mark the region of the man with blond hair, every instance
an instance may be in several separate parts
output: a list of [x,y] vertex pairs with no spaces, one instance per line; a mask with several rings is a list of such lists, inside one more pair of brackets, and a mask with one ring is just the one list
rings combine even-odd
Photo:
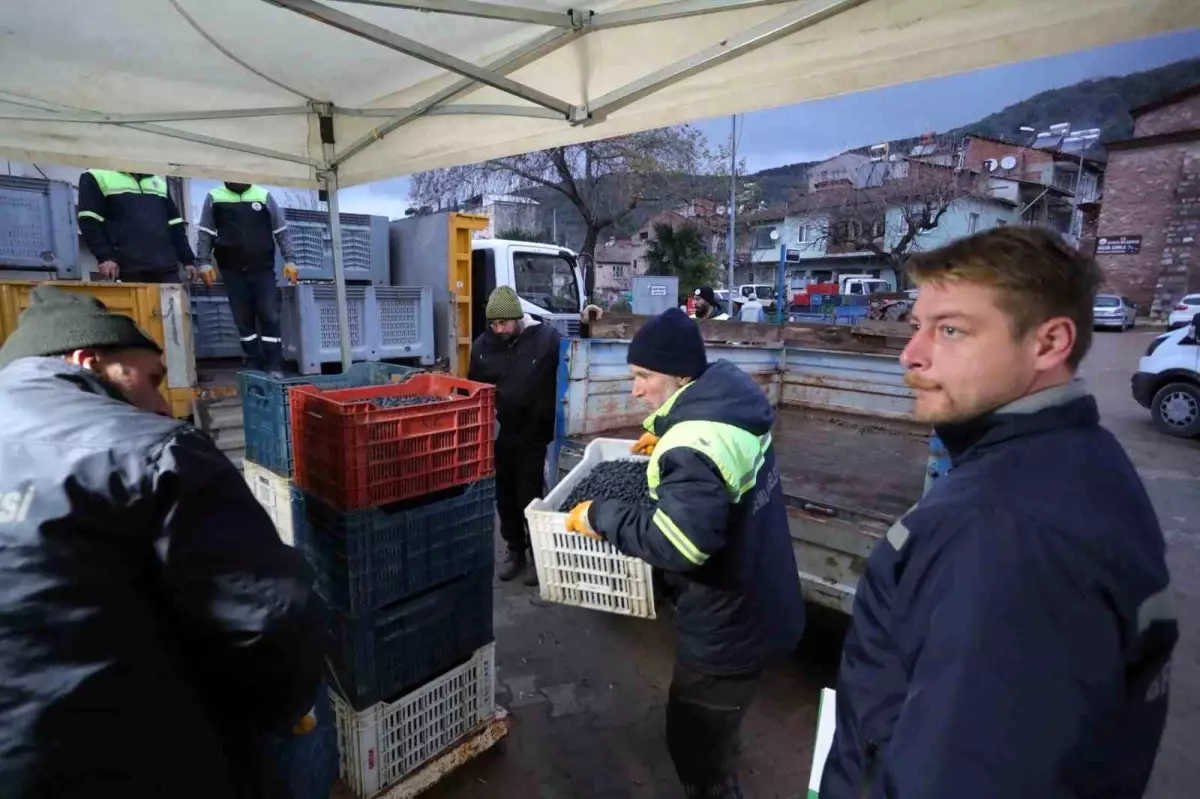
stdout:
[[1100,424],[1096,402],[1075,374],[1091,343],[1092,303],[1101,278],[1094,263],[1045,230],[1004,226],[911,258],[908,272],[921,290],[913,310],[913,337],[901,356],[919,420],[931,423],[951,454],[953,467],[877,546],[858,585],[853,618],[838,677],[836,733],[820,787],[820,799],[1031,799],[1142,796],[1166,719],[1171,655],[1178,633],[1171,607],[1163,536],[1140,479],[1121,446]]

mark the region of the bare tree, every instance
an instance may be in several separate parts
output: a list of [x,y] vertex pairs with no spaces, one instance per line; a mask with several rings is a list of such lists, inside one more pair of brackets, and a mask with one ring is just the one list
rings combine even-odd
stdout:
[[948,167],[914,161],[884,163],[882,174],[866,181],[849,178],[819,187],[807,194],[793,198],[788,207],[789,213],[802,217],[806,226],[804,241],[807,246],[823,245],[828,253],[870,252],[901,274],[901,267],[909,254],[919,248],[921,237],[939,226],[958,200],[984,191],[978,175]]
[[586,290],[590,298],[594,285],[594,251],[601,232],[625,219],[640,205],[690,199],[698,191],[697,176],[714,174],[719,168],[719,155],[710,152],[703,134],[689,126],[680,126],[538,151],[487,162],[420,173],[414,176],[410,195],[415,204],[441,209],[458,207],[470,197],[482,194],[509,194],[540,188],[560,193],[575,208],[584,225],[584,238],[580,252],[586,273]]
[[280,206],[288,208],[317,211],[327,210],[327,204],[319,200],[319,195],[316,189],[303,189],[291,187],[286,187],[275,191]]

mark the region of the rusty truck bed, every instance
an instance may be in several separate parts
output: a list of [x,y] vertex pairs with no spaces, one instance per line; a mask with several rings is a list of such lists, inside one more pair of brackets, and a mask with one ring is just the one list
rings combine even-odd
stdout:
[[[884,423],[872,418],[846,414],[836,414],[786,407],[779,410],[773,436],[785,493],[793,507],[804,508],[806,504],[819,514],[819,508],[825,507],[894,520],[920,498],[929,450],[929,429],[906,423]],[[572,437],[559,468],[569,470],[585,443],[597,437],[636,439],[643,431],[639,428],[624,428],[593,435]]]

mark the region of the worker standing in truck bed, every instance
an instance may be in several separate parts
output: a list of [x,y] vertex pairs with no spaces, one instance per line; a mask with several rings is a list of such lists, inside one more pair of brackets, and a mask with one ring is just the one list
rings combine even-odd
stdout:
[[274,271],[276,245],[284,260],[283,275],[292,284],[297,283],[298,273],[283,212],[269,192],[257,185],[227,181],[208,193],[202,210],[197,237],[197,261],[200,279],[210,288],[218,277],[211,261],[215,253],[239,334],[247,368],[270,371],[274,376],[282,376],[282,342],[280,322],[281,300]]
[[98,273],[102,279],[149,283],[180,283],[180,264],[186,269],[188,278],[195,277],[195,259],[187,240],[184,221],[175,203],[169,196],[165,179],[159,175],[92,169],[82,173],[79,182],[78,218],[80,231],[88,248],[98,261]]

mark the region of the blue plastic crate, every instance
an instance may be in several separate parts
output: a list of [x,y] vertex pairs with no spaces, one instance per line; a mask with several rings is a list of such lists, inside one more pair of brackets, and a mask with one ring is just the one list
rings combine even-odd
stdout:
[[494,559],[495,479],[489,479],[388,506],[347,512],[293,487],[293,524],[298,542],[317,571],[317,590],[335,608],[351,614],[377,609],[472,572],[491,569]]
[[245,370],[237,374],[238,388],[242,401],[247,458],[290,480],[292,474],[292,448],[288,388],[299,385],[314,385],[323,389],[357,388],[399,382],[418,370],[414,368],[374,362],[354,364],[345,374],[301,376],[277,379],[264,372]]
[[475,650],[492,641],[493,577],[489,567],[380,610],[354,615],[332,612],[330,624],[330,660],[340,693],[349,700],[357,712],[378,701],[389,701],[470,657]]

